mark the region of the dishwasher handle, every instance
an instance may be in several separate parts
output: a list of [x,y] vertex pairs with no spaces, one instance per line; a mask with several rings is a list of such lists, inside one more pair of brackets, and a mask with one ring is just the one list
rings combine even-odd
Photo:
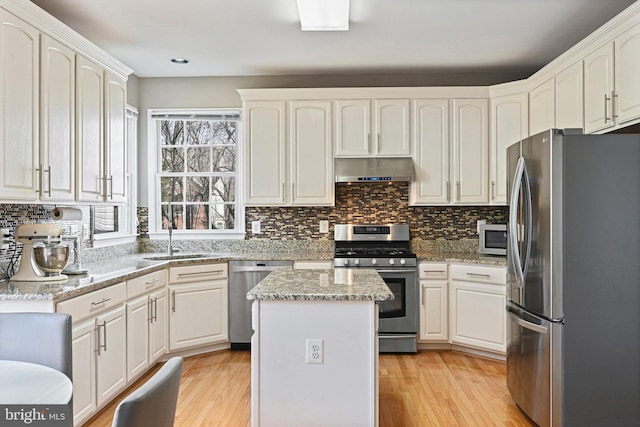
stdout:
[[229,266],[229,273],[256,272],[271,272],[280,269],[292,269],[292,266],[274,266],[270,267],[266,266],[261,266],[257,267],[253,266]]

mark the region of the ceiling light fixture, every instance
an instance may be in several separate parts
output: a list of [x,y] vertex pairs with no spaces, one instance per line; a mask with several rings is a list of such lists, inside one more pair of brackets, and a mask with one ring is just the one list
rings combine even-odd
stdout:
[[172,58],[171,61],[172,63],[179,64],[185,64],[189,63],[189,60],[185,58]]
[[345,31],[349,30],[349,18],[350,0],[296,0],[299,14],[302,31]]

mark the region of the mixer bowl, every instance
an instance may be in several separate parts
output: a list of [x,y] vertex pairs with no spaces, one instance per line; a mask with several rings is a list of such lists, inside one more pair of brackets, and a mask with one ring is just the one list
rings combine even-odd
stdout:
[[69,260],[70,250],[69,246],[57,244],[53,245],[39,245],[33,247],[34,259],[39,269],[43,271],[47,275],[55,275],[60,273],[65,268]]

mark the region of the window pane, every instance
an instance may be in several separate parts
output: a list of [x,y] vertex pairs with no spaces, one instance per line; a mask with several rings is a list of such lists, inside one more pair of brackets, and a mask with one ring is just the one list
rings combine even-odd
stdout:
[[209,187],[210,177],[188,177],[187,180],[187,202],[208,202],[210,198]]
[[213,148],[213,172],[235,172],[236,168],[236,148],[235,144],[230,146],[225,146],[223,147],[217,146]]
[[225,204],[215,204],[211,206],[211,216],[212,220],[211,227],[213,229],[223,230],[234,229],[235,227],[235,205]]
[[187,205],[186,218],[186,225],[187,229],[193,230],[200,229],[209,229],[209,219],[208,204],[197,204],[193,205]]
[[183,148],[161,148],[162,158],[162,172],[184,172],[184,152]]
[[161,219],[162,229],[168,229],[170,215],[173,219],[172,226],[173,229],[184,229],[183,212],[183,205],[179,204],[172,204],[170,208],[171,212],[169,212],[169,205],[162,205],[162,217]]
[[184,141],[184,122],[180,121],[174,121],[166,120],[160,122],[161,138],[161,145],[183,145]]
[[228,121],[219,121],[217,122],[213,122],[214,126],[213,131],[213,144],[230,145],[236,145],[236,137],[237,135],[236,130],[238,122]]
[[212,143],[213,137],[213,123],[205,121],[188,121],[187,124],[187,128],[186,132],[187,136],[187,145],[208,145]]
[[179,202],[183,201],[183,177],[161,177],[160,180],[161,202]]
[[210,154],[211,150],[207,147],[208,148],[187,148],[187,166],[188,164],[187,172],[207,172],[211,171],[211,161]]
[[211,201],[219,203],[226,202],[235,202],[235,187],[236,177],[227,177],[215,176],[211,178],[213,181],[211,195]]

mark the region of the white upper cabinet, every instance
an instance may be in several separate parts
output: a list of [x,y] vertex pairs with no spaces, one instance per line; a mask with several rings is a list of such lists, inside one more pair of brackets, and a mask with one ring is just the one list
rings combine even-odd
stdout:
[[289,107],[289,150],[290,204],[295,205],[334,205],[334,190],[333,169],[331,101],[291,101]]
[[35,200],[41,188],[38,182],[41,177],[36,171],[39,167],[38,151],[39,145],[38,127],[39,107],[39,33],[35,28],[0,8],[0,186],[0,197],[5,199],[26,200]]
[[562,129],[567,128],[578,128],[582,129],[584,126],[584,105],[583,66],[583,62],[579,61],[563,71],[555,77],[555,127]]
[[489,146],[488,117],[488,99],[455,99],[452,101],[453,115],[452,147],[453,151],[453,181],[456,187],[452,189],[453,197],[453,203],[460,204],[480,204],[488,202],[488,182],[489,178],[488,161]]
[[76,161],[75,132],[75,52],[61,43],[45,35],[41,35],[41,131],[40,150],[41,154],[40,167],[43,172],[43,188],[41,198],[46,200],[65,201],[73,201],[75,197],[75,165]]
[[613,43],[607,43],[584,58],[584,129],[585,133],[590,133],[605,129],[614,126],[612,97],[614,88],[613,60],[614,54]]
[[103,131],[104,121],[104,71],[102,67],[78,54],[76,61],[76,115],[78,160],[77,177],[77,201],[100,202],[104,200],[106,183],[104,181],[104,135]]
[[409,99],[403,99],[357,99],[355,100],[335,100],[335,153],[337,157],[398,156],[410,156],[409,121]]
[[640,118],[640,25],[636,25],[625,32],[615,39],[615,93],[614,98],[616,101],[614,107],[616,121],[620,124],[636,119]]
[[518,93],[516,94],[497,97],[491,99],[491,109],[490,168],[491,172],[490,187],[490,203],[498,205],[507,205],[507,148],[528,136],[528,93]]
[[538,133],[549,129],[555,127],[555,92],[554,79],[550,79],[534,89],[530,92],[529,99],[530,103],[529,108],[529,120],[530,134],[534,135]]
[[126,127],[126,81],[109,72],[105,72],[105,156],[105,180],[107,185],[105,195],[105,201],[112,202],[127,202],[127,195],[128,181]]
[[246,182],[245,186],[246,204],[250,206],[261,205],[285,205],[285,179],[286,169],[285,164],[286,158],[285,145],[286,141],[285,126],[285,101],[251,101],[244,104],[245,129],[245,160]]
[[413,118],[413,155],[415,179],[411,184],[410,205],[429,204],[449,204],[450,172],[450,162],[449,149],[450,145],[449,100],[445,99],[412,100]]

